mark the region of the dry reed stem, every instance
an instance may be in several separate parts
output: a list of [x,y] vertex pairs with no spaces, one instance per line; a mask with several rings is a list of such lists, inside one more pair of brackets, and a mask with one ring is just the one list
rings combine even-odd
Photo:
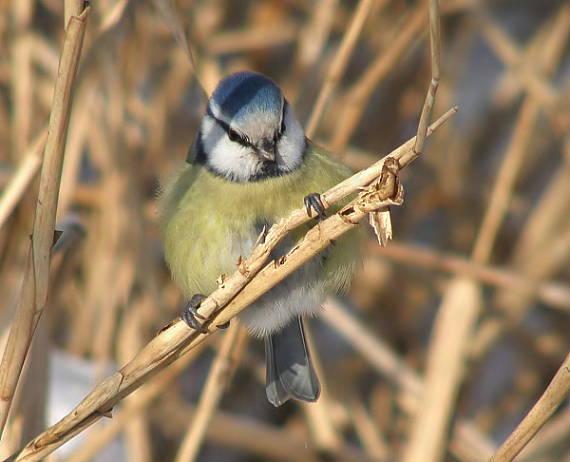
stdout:
[[[424,384],[419,376],[380,339],[363,324],[353,317],[334,300],[330,299],[325,304],[321,317],[332,327],[357,351],[363,356],[376,371],[402,391],[401,405],[404,411],[411,413],[419,409],[423,402],[421,398],[424,388]],[[455,425],[451,442],[451,447],[470,454],[488,454],[487,459],[492,453],[489,448],[495,448],[487,439],[471,422],[461,419]]]
[[[517,292],[503,292],[496,294],[495,303],[501,310],[502,317],[494,317],[485,320],[478,329],[471,342],[471,356],[478,358],[485,354],[496,341],[506,327],[518,324],[531,306],[531,302],[536,294],[534,290],[536,283],[526,289],[522,289]],[[531,280],[540,281],[567,263],[570,252],[570,224],[555,237],[549,241],[547,247],[540,250],[540,254],[535,256],[534,265],[525,263],[523,269]],[[547,296],[555,302],[566,300],[569,287],[560,284],[554,286],[550,285],[544,288],[548,289]]]
[[[525,100],[519,114],[512,136],[510,144],[498,174],[488,207],[481,224],[472,255],[475,261],[483,263],[488,260],[500,226],[505,215],[512,196],[512,191],[522,163],[540,108],[540,101],[528,96]],[[550,32],[550,43],[545,46],[543,54],[539,63],[539,69],[546,74],[552,73],[559,59],[565,40],[565,35],[559,34],[558,30],[567,28],[566,21],[566,15],[561,15],[558,22]]]
[[360,120],[372,93],[399,61],[403,59],[415,40],[423,33],[426,20],[425,9],[422,5],[414,10],[410,19],[387,47],[385,51],[374,60],[363,73],[361,77],[354,83],[343,98],[342,113],[338,118],[338,122],[330,144],[332,152],[343,152]]
[[542,454],[547,453],[553,449],[567,443],[569,438],[568,429],[570,426],[570,407],[566,407],[566,409],[550,420],[520,453],[518,459],[522,462],[532,462],[537,460]]
[[487,462],[488,460],[496,450],[496,446],[491,440],[487,439],[480,429],[468,421],[460,420],[454,425],[453,432],[453,436],[449,444],[449,451],[457,458],[464,462]]
[[[425,385],[423,395],[423,404],[415,415],[412,424],[409,440],[404,451],[403,460],[407,462],[427,462],[439,459],[444,452],[446,445],[446,430],[458,391],[467,349],[466,341],[478,316],[482,304],[477,286],[473,281],[466,279],[457,279],[452,281],[443,298],[436,321],[427,357]],[[432,78],[421,115],[414,151],[421,153],[424,145],[426,128],[430,118],[440,78],[440,17],[438,0],[430,0],[429,9]],[[463,306],[460,312],[458,306]]]
[[414,147],[414,152],[421,153],[423,150],[428,126],[430,122],[435,98],[439,84],[440,76],[440,70],[441,52],[439,0],[429,0],[429,25],[430,39],[431,61],[431,79],[422,110],[417,131],[416,143]]
[[192,51],[185,34],[184,29],[179,19],[180,17],[175,11],[175,6],[173,0],[153,0],[153,2],[157,8],[173,34],[175,39],[178,44],[184,51],[190,64],[195,77],[203,89],[206,88],[201,83],[198,74],[198,69]]
[[64,0],[64,28],[67,29],[70,19],[75,16],[81,16],[82,13],[85,7],[85,0]]
[[537,402],[519,425],[488,462],[511,462],[514,458],[532,438],[568,396],[570,392],[570,354],[568,354],[552,380],[545,391]]
[[[527,64],[528,61],[512,39],[490,18],[484,13],[480,12],[479,18],[482,23],[482,30],[484,35],[505,65],[513,69],[515,75],[525,88],[528,95],[532,95],[535,100],[543,107],[549,118],[553,129],[563,133],[567,133],[569,120],[566,115],[567,106],[564,102],[563,91],[558,92],[542,74]],[[556,23],[551,30],[550,39],[562,43],[566,41],[559,35],[564,35],[570,21],[570,7],[566,4],[561,7],[555,19]],[[549,48],[545,45],[544,50],[551,52]]]
[[[124,363],[131,359],[140,349],[144,345],[143,336],[144,329],[143,322],[143,310],[151,301],[147,298],[139,298],[130,305],[128,310],[125,314],[125,321],[119,326],[117,335],[118,339],[117,344],[117,357],[120,363]],[[127,459],[139,462],[152,462],[152,432],[150,423],[145,412],[140,412],[135,416],[131,417],[126,425],[124,439],[127,455]],[[134,393],[125,399],[125,406],[135,407],[137,401],[141,398],[138,393]],[[91,438],[92,434],[88,432],[87,437]]]
[[92,116],[90,108],[92,106],[94,94],[94,89],[92,85],[86,84],[80,88],[76,99],[83,102],[86,107],[81,110],[73,112],[71,116],[69,135],[67,141],[65,161],[63,167],[60,186],[57,215],[58,220],[64,216],[71,205],[76,188],[79,175],[83,150],[86,140],[86,133],[92,122]]
[[422,389],[422,382],[415,372],[399,359],[386,344],[350,315],[334,300],[330,299],[324,305],[321,318],[330,325],[346,340],[378,371],[391,382],[412,396],[419,396]]
[[285,93],[288,97],[293,107],[295,107],[302,86],[297,84],[293,85],[289,82],[302,82],[321,56],[325,45],[330,34],[333,23],[338,6],[338,0],[319,0],[314,3],[310,20],[303,26],[299,34],[295,56],[293,60],[293,66],[292,74],[288,81],[282,85]]
[[239,340],[239,336],[245,334],[244,327],[235,321],[224,335],[221,346],[211,366],[194,415],[175,458],[175,462],[190,462],[196,460],[212,417],[218,406],[223,394],[231,379],[230,371],[235,368],[235,348]]
[[456,278],[451,282],[444,295],[434,326],[426,363],[425,387],[421,397],[421,404],[413,422],[410,438],[404,453],[403,461],[408,462],[438,461],[444,453],[447,426],[463,374],[467,348],[467,341],[482,306],[478,285],[472,280],[465,278]]
[[331,414],[331,402],[327,380],[321,361],[318,350],[315,346],[313,340],[313,334],[311,329],[309,323],[305,323],[305,331],[308,350],[311,352],[311,356],[316,375],[320,378],[321,386],[321,392],[318,400],[313,403],[302,403],[301,406],[306,422],[307,428],[312,442],[319,453],[325,457],[336,453],[343,442],[340,434],[335,427]]
[[40,185],[28,262],[18,308],[11,326],[10,334],[0,369],[0,436],[6,422],[14,392],[36,325],[47,300],[49,276],[49,265],[57,205],[57,201],[67,127],[71,102],[71,94],[82,45],[87,19],[90,10],[88,6],[80,15],[72,17],[66,30],[60,64],[59,74],[55,84],[53,108],[51,113],[40,181]]
[[390,452],[388,443],[385,438],[380,432],[377,424],[364,406],[360,400],[355,400],[351,403],[349,413],[351,416],[354,428],[367,453],[375,460],[394,460],[390,456]]
[[547,108],[552,107],[558,98],[556,90],[545,80],[540,76],[529,66],[525,64],[524,55],[501,27],[485,14],[480,15],[483,34],[506,65],[512,68],[518,69],[517,75],[529,93],[531,94]]
[[159,373],[156,377],[151,378],[135,395],[137,399],[133,401],[126,402],[124,406],[120,408],[113,418],[100,427],[95,427],[90,433],[89,437],[86,442],[66,458],[63,462],[88,462],[105,446],[111,442],[129,423],[132,419],[146,409],[167,387],[171,386],[171,382],[175,379],[202,353],[203,349],[207,344],[202,342],[197,348],[180,358],[180,360],[172,364]]
[[251,50],[256,50],[273,47],[293,42],[298,35],[298,27],[294,22],[280,24],[278,28],[268,25],[261,25],[253,28],[249,27],[241,31],[236,31],[219,33],[209,38],[205,46],[206,51],[214,55],[226,54],[238,52],[243,52]]
[[565,311],[570,312],[570,289],[566,284],[546,281],[539,281],[513,271],[477,263],[465,257],[440,252],[419,246],[397,242],[392,242],[390,246],[381,248],[374,244],[370,244],[369,248],[373,252],[396,261],[424,268],[444,271],[473,278],[483,283],[512,291],[530,291],[539,300],[549,306]]
[[[12,96],[14,100],[13,132],[12,139],[13,152],[22,152],[29,142],[31,130],[33,111],[33,94],[29,90],[32,86],[33,77],[32,66],[33,43],[29,33],[20,32],[20,36],[14,42],[12,52],[13,59],[12,66],[14,74],[19,76],[12,83]],[[29,17],[26,22],[30,21]]]
[[[530,141],[533,130],[540,113],[541,103],[532,93],[525,97],[516,122],[510,144],[498,174],[489,205],[479,231],[472,255],[475,261],[484,262],[488,260],[500,226],[505,216],[512,197],[514,185],[519,172],[523,165],[523,159]],[[562,13],[556,19],[546,38],[543,52],[537,66],[540,72],[548,76],[554,72],[565,48],[570,27],[570,6],[564,5],[561,9]],[[502,331],[504,321],[496,319],[485,320],[477,331],[472,350],[474,356],[480,356],[492,346]],[[511,295],[504,293],[497,295],[497,304],[521,316],[524,312],[533,290],[529,290],[526,295],[521,292]],[[541,265],[525,260],[526,272],[531,278],[540,279],[546,275],[539,273],[540,268],[545,268],[544,245],[540,252],[534,255],[543,261]],[[551,264],[556,258],[548,260]],[[500,302],[501,298],[508,302]],[[546,243],[552,243],[551,239]]]
[[[467,357],[467,346],[469,337],[481,309],[480,293],[477,286],[473,280],[457,278],[450,285],[444,296],[444,300],[436,318],[434,333],[429,347],[426,375],[426,391],[423,397],[425,405],[415,419],[410,440],[405,452],[404,461],[417,462],[437,460],[443,453],[446,427],[451,413],[451,407],[456,398],[463,373],[463,365]],[[495,187],[475,244],[472,258],[479,263],[486,262],[490,256],[499,228],[507,209],[516,177],[520,169],[531,129],[534,125],[538,110],[538,105],[532,98],[528,97],[522,107],[510,145],[496,180]],[[545,61],[551,62],[550,48]]]
[[570,199],[570,157],[570,134],[565,141],[562,156],[562,164],[554,174],[526,222],[515,247],[512,259],[515,266],[519,267],[528,259],[534,259],[533,255],[544,247],[544,237],[551,235],[563,219],[567,217],[567,210]]
[[42,155],[46,140],[47,130],[43,130],[40,134],[28,149],[16,171],[11,177],[7,185],[6,185],[0,198],[0,230],[24,195],[39,169],[42,162]]
[[[208,441],[219,446],[233,448],[259,455],[262,460],[276,460],[290,462],[322,462],[323,458],[309,446],[306,435],[292,432],[283,428],[263,423],[256,419],[244,416],[237,416],[219,410],[213,417],[207,432]],[[334,456],[334,460],[340,462],[375,462],[359,449],[346,445],[342,445]],[[168,409],[169,418],[177,420],[176,424],[180,426],[191,419],[193,408],[180,401],[173,409]]]
[[[284,258],[263,267],[272,249],[293,229],[311,220],[303,207],[271,227],[263,242],[256,247],[248,259],[238,263],[238,270],[232,275],[223,279],[221,287],[202,302],[198,312],[206,320],[202,326],[208,329],[207,335],[192,330],[181,320],[174,321],[163,329],[136,357],[119,371],[102,382],[73,410],[59,422],[46,430],[10,459],[16,461],[28,461],[39,460],[106,414],[123,398],[139,387],[151,375],[172,362],[184,352],[194,347],[217,330],[217,326],[229,321],[256,299],[312,257],[328,246],[330,242],[354,227],[371,211],[400,202],[399,193],[396,201],[384,197],[394,197],[397,187],[397,180],[393,173],[396,166],[402,169],[418,157],[413,150],[414,137],[368,169],[356,174],[327,191],[321,196],[325,207],[364,187],[381,175],[383,182],[371,185],[379,191],[370,195],[370,188],[338,213],[321,222],[307,233],[303,241]],[[457,111],[453,107],[430,127],[429,135]]]
[[[331,63],[328,71],[306,126],[306,133],[309,138],[314,136],[326,105],[339,82],[348,64],[349,59],[356,44],[369,13],[373,5],[376,0],[359,0],[358,6],[344,35],[341,43],[332,63]],[[385,0],[381,1],[385,4]]]

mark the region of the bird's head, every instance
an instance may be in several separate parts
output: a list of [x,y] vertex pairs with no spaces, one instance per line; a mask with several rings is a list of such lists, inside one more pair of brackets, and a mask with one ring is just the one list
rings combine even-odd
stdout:
[[238,72],[227,77],[220,82],[209,100],[207,111],[202,121],[197,143],[197,161],[203,163],[211,171],[229,180],[239,182],[256,181],[289,173],[301,165],[305,148],[305,136],[301,126],[278,86],[270,79],[260,74],[252,72]]

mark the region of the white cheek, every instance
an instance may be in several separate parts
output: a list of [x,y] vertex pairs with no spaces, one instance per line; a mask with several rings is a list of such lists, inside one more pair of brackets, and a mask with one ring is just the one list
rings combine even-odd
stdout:
[[204,150],[208,153],[208,164],[216,171],[228,178],[237,181],[247,181],[248,178],[256,174],[260,166],[260,162],[251,149],[242,146],[238,143],[231,141],[224,130],[211,118],[205,117],[202,125],[201,136]]
[[285,123],[286,129],[278,145],[278,149],[283,166],[286,170],[291,171],[299,167],[302,161],[304,148],[305,148],[305,137],[304,132],[300,124],[294,115],[290,107],[288,107],[285,114]]

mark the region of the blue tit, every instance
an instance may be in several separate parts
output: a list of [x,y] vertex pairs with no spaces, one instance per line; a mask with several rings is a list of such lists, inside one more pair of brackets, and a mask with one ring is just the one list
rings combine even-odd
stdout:
[[[220,274],[230,274],[235,271],[238,258],[249,255],[263,229],[305,204],[309,213],[311,206],[320,216],[323,211],[317,190],[323,192],[351,175],[351,171],[306,138],[302,127],[278,86],[268,78],[255,72],[238,72],[222,80],[211,96],[196,139],[186,163],[175,179],[164,190],[161,215],[165,258],[173,277],[190,301],[183,317],[191,326],[196,327],[195,310],[200,301],[199,293],[209,293],[217,288],[216,280]],[[304,333],[303,316],[318,314],[327,291],[340,291],[346,288],[359,262],[360,232],[351,231],[262,296],[238,316],[252,335],[265,338],[267,370],[267,396],[272,405],[279,406],[291,398],[311,402],[318,399],[320,386],[311,361]],[[270,258],[275,259],[288,252],[305,233],[313,223],[299,228],[275,249]]]

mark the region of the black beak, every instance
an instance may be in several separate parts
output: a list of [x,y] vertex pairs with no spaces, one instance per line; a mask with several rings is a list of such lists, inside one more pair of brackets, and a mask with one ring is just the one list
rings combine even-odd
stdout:
[[262,159],[271,162],[275,162],[276,158],[276,143],[272,140],[263,140],[259,146],[258,153]]

